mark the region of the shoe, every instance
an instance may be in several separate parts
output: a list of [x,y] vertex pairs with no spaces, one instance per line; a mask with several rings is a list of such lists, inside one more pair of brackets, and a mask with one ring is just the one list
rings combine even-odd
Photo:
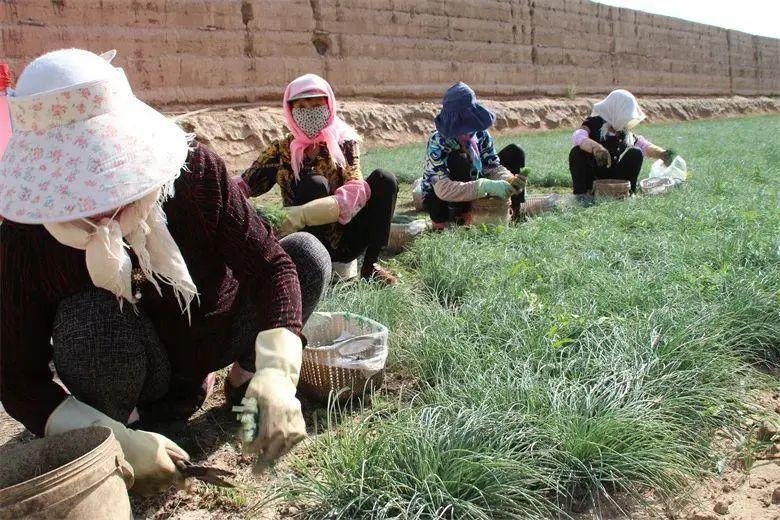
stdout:
[[455,224],[459,226],[469,227],[472,226],[473,218],[471,212],[464,212],[453,219]]
[[361,278],[371,281],[377,281],[382,283],[387,286],[393,286],[398,283],[398,279],[389,271],[380,266],[377,262],[369,265],[364,265],[361,271]]
[[232,386],[229,381],[229,378],[225,377],[224,382],[223,391],[224,393],[226,405],[230,408],[241,405],[251,380],[237,387]]

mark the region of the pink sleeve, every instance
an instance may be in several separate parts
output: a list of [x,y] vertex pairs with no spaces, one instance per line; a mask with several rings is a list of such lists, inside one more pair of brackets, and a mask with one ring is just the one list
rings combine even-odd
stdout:
[[343,225],[349,223],[352,219],[365,205],[371,195],[371,191],[367,182],[363,180],[350,180],[336,190],[333,195],[339,206],[339,215],[338,222]]
[[642,136],[637,136],[636,143],[635,141],[635,146],[641,150],[643,156],[647,156],[647,152],[648,148],[652,146],[651,142]]
[[572,136],[572,141],[575,146],[579,147],[583,141],[589,138],[588,132],[585,129],[581,128],[575,131]]
[[478,198],[477,191],[477,185],[476,181],[464,182],[454,181],[446,177],[442,177],[432,186],[437,197],[444,201],[451,202],[461,202],[472,201]]

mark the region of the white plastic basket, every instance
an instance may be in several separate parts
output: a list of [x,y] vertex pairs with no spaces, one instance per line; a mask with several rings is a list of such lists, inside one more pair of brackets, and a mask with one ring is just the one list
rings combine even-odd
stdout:
[[335,313],[315,312],[309,319],[303,329],[303,333],[309,342],[303,352],[303,359],[299,384],[299,389],[308,397],[326,402],[331,394],[339,400],[367,394],[381,386],[388,353],[388,329],[384,325],[365,317],[350,313]]

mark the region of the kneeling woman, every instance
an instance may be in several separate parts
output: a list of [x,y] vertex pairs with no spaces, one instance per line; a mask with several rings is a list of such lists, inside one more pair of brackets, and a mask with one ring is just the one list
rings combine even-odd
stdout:
[[442,110],[435,118],[436,130],[429,139],[427,147],[427,159],[422,184],[423,204],[437,229],[442,229],[449,222],[469,225],[471,202],[482,197],[512,198],[512,208],[516,216],[524,199],[525,175],[519,175],[525,164],[525,153],[517,146],[511,143],[496,154],[492,137],[488,131],[495,121],[495,115],[477,101],[474,91],[463,82],[454,85],[445,93]]
[[634,96],[626,90],[615,90],[600,102],[595,104],[591,116],[584,120],[581,128],[574,132],[572,139],[574,145],[569,156],[569,163],[575,195],[587,196],[592,190],[594,179],[620,179],[630,181],[631,193],[635,192],[637,181],[642,165],[644,156],[663,160],[668,166],[675,154],[670,150],[665,150],[654,145],[644,137],[635,134],[631,131],[646,117]]
[[291,82],[285,90],[283,104],[286,122],[291,135],[271,143],[242,176],[247,195],[253,197],[266,193],[278,182],[287,212],[279,230],[282,235],[301,230],[311,231],[325,246],[334,262],[350,262],[365,251],[361,274],[363,278],[377,280],[393,286],[397,278],[378,264],[379,252],[388,243],[391,221],[395,208],[398,189],[397,180],[392,173],[379,169],[363,180],[360,170],[357,133],[336,115],[336,101],[329,82],[313,74],[307,74]]
[[[9,102],[15,130],[0,166],[0,212],[5,217],[0,238],[0,395],[6,411],[37,435],[54,435],[92,425],[107,426],[113,431],[135,473],[135,491],[156,491],[183,479],[177,467],[189,455],[173,442],[159,434],[129,427],[129,422],[186,419],[200,407],[214,382],[211,373],[231,364],[225,387],[238,403],[243,396],[256,399],[259,407],[258,437],[246,449],[270,460],[283,453],[307,434],[299,400],[295,398],[302,358],[301,326],[320,299],[331,274],[327,250],[312,235],[297,233],[277,242],[268,225],[253,212],[216,154],[190,141],[179,127],[134,97],[124,73],[110,64],[113,53],[100,56],[80,49],[54,51],[35,60],[25,69]],[[67,391],[52,378],[51,361]]]

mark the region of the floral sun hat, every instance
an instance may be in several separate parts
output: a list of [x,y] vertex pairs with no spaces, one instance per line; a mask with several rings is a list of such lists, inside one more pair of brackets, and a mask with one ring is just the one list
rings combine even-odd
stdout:
[[189,147],[187,134],[170,120],[135,97],[122,69],[111,66],[114,51],[101,56],[78,49],[67,49],[46,54],[33,61],[20,75],[16,91],[10,91],[7,97],[14,130],[0,165],[0,215],[18,223],[35,224],[69,221],[100,214],[136,201],[177,177],[186,160]]

